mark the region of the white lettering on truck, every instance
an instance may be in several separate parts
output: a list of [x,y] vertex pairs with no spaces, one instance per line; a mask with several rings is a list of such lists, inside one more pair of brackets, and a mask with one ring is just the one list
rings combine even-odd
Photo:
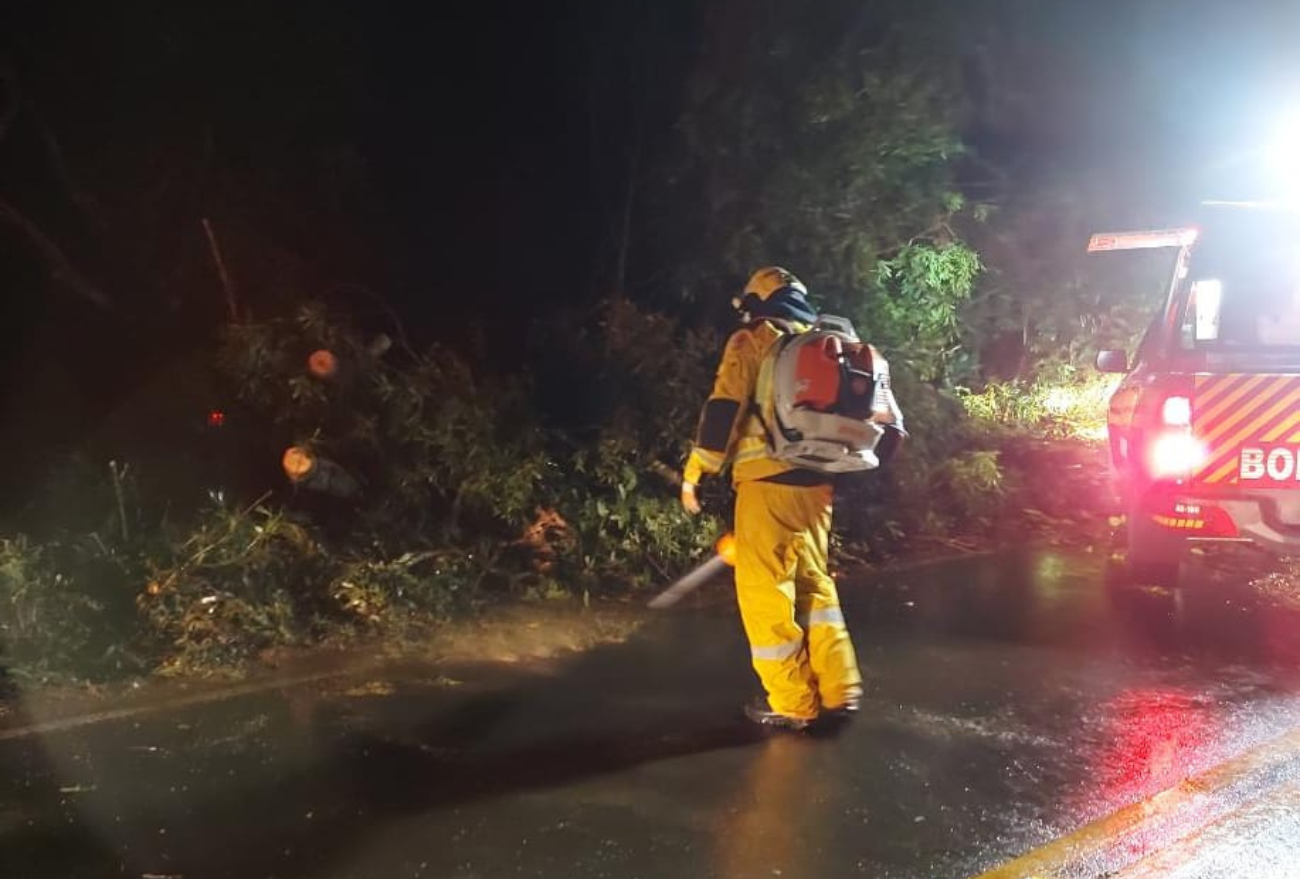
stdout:
[[1295,469],[1295,460],[1291,450],[1284,448],[1274,448],[1267,454],[1266,467],[1269,478],[1276,481],[1282,481],[1291,478]]
[[1265,454],[1263,449],[1255,448],[1243,448],[1241,453],[1240,466],[1240,480],[1255,480],[1262,479],[1265,474]]
[[1300,447],[1278,445],[1269,443],[1259,445],[1243,447],[1240,454],[1238,474],[1240,482],[1291,483],[1300,482]]

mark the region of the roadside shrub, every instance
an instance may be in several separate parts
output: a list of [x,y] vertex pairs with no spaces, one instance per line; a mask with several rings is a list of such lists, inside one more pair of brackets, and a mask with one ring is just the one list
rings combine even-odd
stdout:
[[384,626],[445,619],[457,609],[465,609],[498,593],[520,592],[528,582],[536,582],[535,569],[527,564],[528,554],[514,552],[518,545],[484,538],[476,545],[420,551],[407,551],[394,558],[360,557],[342,561],[333,576],[329,591],[335,607],[353,622]]
[[309,519],[259,504],[245,509],[212,508],[183,539],[179,534],[160,556],[148,559],[148,577],[137,599],[158,671],[167,674],[193,674],[236,669],[266,649],[306,645],[327,636],[378,627],[398,629],[415,621],[429,622],[445,617],[458,603],[464,605],[496,572],[502,549],[486,541],[483,552],[465,548],[407,551],[390,559],[375,551],[359,556],[357,547],[333,547]]
[[965,389],[959,390],[958,395],[968,414],[994,432],[1024,432],[1052,438],[1076,438],[1096,440],[1104,438],[1108,403],[1117,382],[1117,377],[1061,366],[1029,382],[1019,381],[991,382],[978,393]]
[[88,595],[56,571],[44,547],[31,544],[24,536],[0,541],[0,596],[5,612],[0,622],[0,639],[7,664],[25,669],[62,665],[85,651],[92,629],[86,620],[96,609]]
[[[237,402],[242,443],[234,454],[260,476],[260,497],[239,503],[239,492],[212,494],[212,504],[175,516],[166,497],[142,495],[134,474],[148,472],[141,463],[61,467],[24,517],[44,529],[32,538],[10,538],[4,544],[0,587],[3,662],[25,674],[93,676],[128,663],[136,669],[187,675],[232,670],[272,648],[309,644],[331,634],[379,630],[394,633],[500,594],[560,594],[621,585],[642,586],[675,576],[708,555],[718,523],[693,521],[681,514],[673,468],[682,459],[699,402],[707,391],[715,339],[622,304],[601,311],[592,326],[554,337],[578,340],[573,350],[549,345],[537,359],[553,378],[570,369],[570,382],[554,384],[577,406],[543,427],[543,402],[527,381],[496,379],[444,347],[416,352],[382,334],[367,335],[314,304],[289,317],[227,327],[215,363]],[[294,487],[277,471],[281,450],[293,443],[346,472],[355,490],[332,496]],[[315,373],[307,366],[313,352],[327,350],[333,369]],[[603,395],[584,396],[582,381],[592,379]],[[240,483],[246,498],[258,478]],[[559,319],[587,324],[584,314]]]
[[[312,304],[287,318],[230,326],[220,345],[218,367],[239,403],[245,441],[238,454],[262,474],[255,502],[214,491],[207,507],[174,509],[157,481],[136,482],[162,461],[65,466],[25,515],[37,531],[0,540],[0,661],[24,676],[102,677],[130,670],[194,675],[235,670],[268,650],[361,632],[402,633],[499,595],[553,596],[667,583],[711,555],[729,491],[720,479],[709,485],[711,517],[687,518],[677,502],[680,470],[723,340],[619,301],[592,311],[557,315],[529,351],[531,381],[497,378],[457,353],[436,346],[419,353],[381,333],[368,335]],[[1015,445],[1027,430],[1058,430],[1078,417],[1044,386],[1030,392],[1002,384],[958,399],[919,379],[903,362],[895,368],[895,386],[912,436],[891,467],[840,483],[836,544],[874,559],[895,555],[909,540],[986,533],[1011,498],[1032,499],[1017,488],[1042,456]],[[348,475],[349,490],[326,494],[289,483],[278,467],[280,452],[294,443]],[[312,373],[308,356],[323,349],[335,368]]]
[[56,678],[71,675],[95,679],[144,668],[145,662],[135,651],[139,627],[131,608],[133,564],[97,535],[93,534],[66,542],[38,543],[22,535],[0,540],[0,662],[9,673],[28,679]]
[[549,426],[554,450],[545,484],[546,504],[565,518],[571,537],[559,546],[552,582],[587,589],[619,583],[636,586],[665,582],[707,557],[723,525],[716,519],[693,520],[682,513],[678,499],[679,470],[689,448],[701,404],[707,396],[724,339],[709,330],[695,330],[621,300],[591,311],[562,314],[540,329],[532,348],[542,413]]
[[950,510],[967,523],[973,522],[984,523],[997,512],[1006,490],[1002,468],[999,464],[999,452],[990,450],[975,450],[961,453],[945,462],[935,471],[930,483],[934,496],[943,497]]
[[949,462],[986,442],[955,398],[920,380],[905,366],[894,370],[893,383],[909,434],[897,458],[886,467],[866,474],[842,479],[837,492],[836,529],[848,550],[859,549],[875,560],[897,554],[911,537],[959,530],[964,510],[949,503],[949,497],[934,491],[935,477]]
[[538,327],[530,344],[530,370],[535,377],[539,415],[547,427],[567,441],[566,454],[596,446],[604,436],[616,440],[619,453],[676,466],[684,459],[702,403],[707,396],[724,339],[709,329],[692,328],[624,301],[561,314]]
[[329,593],[330,560],[312,529],[283,511],[257,506],[242,510],[219,507],[206,511],[189,534],[168,544],[160,555],[148,559],[147,582],[142,583],[137,603],[164,673],[190,673],[224,667],[236,667],[265,647],[305,643],[323,620],[340,614]]
[[[283,444],[294,443],[338,464],[356,478],[362,487],[347,511],[387,548],[409,542],[455,540],[462,530],[492,529],[503,534],[522,526],[535,506],[536,488],[545,468],[542,439],[531,411],[526,382],[487,379],[456,353],[436,346],[421,353],[398,347],[383,333],[369,338],[320,306],[309,303],[289,319],[229,327],[221,348],[220,363],[237,395],[269,424],[278,425]],[[309,354],[321,349],[333,352],[339,364],[336,376],[316,378],[306,369]]]
[[557,581],[589,589],[615,581],[635,587],[670,580],[709,556],[723,526],[710,516],[698,521],[683,515],[675,492],[656,474],[647,455],[608,437],[591,450],[577,452],[571,463],[572,476],[556,481],[555,507],[563,513],[572,531],[572,539],[562,545],[556,568]]

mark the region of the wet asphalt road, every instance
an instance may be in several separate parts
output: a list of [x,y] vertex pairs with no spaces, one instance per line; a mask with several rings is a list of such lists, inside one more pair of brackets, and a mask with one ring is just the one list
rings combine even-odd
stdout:
[[[1300,616],[1255,603],[1224,577],[1195,583],[1181,597],[1145,592],[1116,601],[1103,588],[1101,564],[1090,556],[1037,551],[964,560],[841,587],[870,690],[860,718],[834,735],[766,736],[739,719],[738,705],[753,690],[738,622],[729,608],[685,609],[658,617],[630,642],[541,666],[452,671],[413,667],[381,679],[276,691],[35,738],[0,742],[0,877],[350,877],[960,877],[976,874],[1300,726]],[[1295,819],[1296,787],[1283,787],[1272,803],[1249,805],[1216,827],[1230,839],[1275,837],[1271,858],[1300,865]],[[1178,873],[1150,858],[1131,875],[1233,876],[1241,855],[1225,856],[1207,835],[1205,859],[1228,857],[1226,872]]]

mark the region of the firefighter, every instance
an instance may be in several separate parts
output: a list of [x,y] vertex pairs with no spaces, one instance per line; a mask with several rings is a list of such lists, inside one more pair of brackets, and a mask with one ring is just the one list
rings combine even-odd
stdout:
[[833,489],[830,475],[794,467],[768,456],[766,432],[755,403],[771,390],[757,387],[760,365],[773,344],[786,332],[807,330],[818,317],[807,300],[807,289],[792,273],[776,266],[756,271],[734,303],[743,324],[728,340],[711,394],[703,408],[681,488],[682,505],[692,515],[701,511],[696,489],[703,476],[718,474],[729,463],[737,495],[735,513],[737,599],[755,670],[767,697],[745,707],[746,716],[759,724],[801,731],[821,714],[846,716],[857,711],[862,692],[861,676],[828,565]]

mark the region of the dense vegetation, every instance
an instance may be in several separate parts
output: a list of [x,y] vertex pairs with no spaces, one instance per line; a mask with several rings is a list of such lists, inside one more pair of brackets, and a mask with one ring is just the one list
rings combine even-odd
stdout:
[[[33,435],[77,436],[73,453],[14,439],[14,472],[45,474],[12,499],[0,551],[0,642],[5,665],[21,675],[90,675],[231,668],[274,645],[309,644],[340,631],[396,633],[493,597],[583,595],[662,582],[698,561],[724,523],[726,488],[711,497],[712,520],[688,521],[675,505],[675,477],[729,323],[727,301],[753,266],[779,261],[806,278],[822,308],[847,315],[889,354],[913,439],[896,468],[845,484],[839,522],[845,551],[863,560],[885,559],[921,542],[960,543],[1099,507],[1085,474],[1069,510],[1027,478],[1045,455],[1031,437],[1094,431],[1100,393],[1080,369],[1098,344],[1128,341],[1140,325],[1144,282],[1135,275],[1094,290],[1078,254],[1089,221],[1083,179],[1025,177],[1013,156],[977,147],[1017,133],[991,88],[1011,75],[1021,18],[970,20],[938,3],[826,3],[818,17],[785,3],[719,0],[595,18],[589,68],[567,113],[590,131],[576,234],[597,244],[576,251],[552,221],[549,178],[537,183],[528,140],[489,169],[546,207],[503,206],[498,230],[476,221],[471,198],[445,204],[451,219],[430,235],[453,240],[435,259],[410,240],[421,221],[406,184],[427,196],[460,174],[456,163],[431,171],[418,147],[388,148],[368,137],[375,60],[351,41],[351,16],[313,11],[306,40],[299,19],[266,13],[254,31],[242,28],[242,12],[126,12],[93,47],[34,18],[46,53],[15,53],[0,71],[0,235],[18,246],[2,266],[30,295],[25,318],[73,343],[56,368],[85,376],[80,414],[56,425],[40,408],[58,386],[47,351],[10,413],[33,413]],[[80,115],[54,68],[85,53],[136,59],[102,97],[120,112]],[[338,468],[344,487],[329,493],[289,484],[277,466],[291,444]],[[493,235],[514,235],[508,272],[496,273]],[[306,358],[319,349],[335,354],[338,371],[313,376]],[[298,65],[279,65],[278,37],[294,32]],[[211,66],[234,50],[247,66],[223,79]],[[129,337],[136,356],[115,356]]]

